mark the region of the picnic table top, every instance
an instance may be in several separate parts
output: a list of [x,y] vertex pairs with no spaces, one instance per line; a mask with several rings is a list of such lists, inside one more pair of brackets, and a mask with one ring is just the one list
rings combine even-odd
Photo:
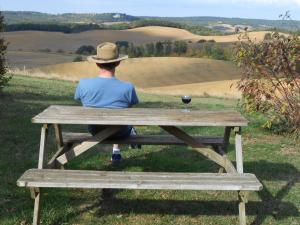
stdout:
[[192,110],[189,112],[183,112],[182,109],[172,109],[150,108],[137,108],[115,109],[108,109],[90,108],[79,106],[72,106],[52,105],[39,114],[32,118],[32,123],[55,124],[84,124],[107,125],[146,125],[169,126],[247,126],[248,122],[239,112],[226,110]]

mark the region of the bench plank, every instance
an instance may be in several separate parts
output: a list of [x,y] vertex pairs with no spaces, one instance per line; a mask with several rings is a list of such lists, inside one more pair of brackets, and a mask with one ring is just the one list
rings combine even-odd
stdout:
[[257,191],[262,189],[262,185],[253,174],[239,174],[191,173],[166,173],[130,172],[93,171],[58,170],[36,169],[32,169],[25,172],[17,182],[17,185],[23,187],[46,187],[69,188],[105,188],[138,189],[158,189],[181,190],[228,190],[237,191],[241,190],[246,191]]
[[[131,136],[127,138],[117,139],[107,139],[101,142],[101,143],[106,144],[130,144],[153,145],[187,145],[183,141],[171,135],[138,135],[136,136]],[[92,137],[92,135],[88,133],[81,133],[63,132],[62,136],[65,143],[78,143],[86,140]],[[218,146],[223,145],[223,137],[200,136],[193,136],[197,141],[205,145],[213,145]]]

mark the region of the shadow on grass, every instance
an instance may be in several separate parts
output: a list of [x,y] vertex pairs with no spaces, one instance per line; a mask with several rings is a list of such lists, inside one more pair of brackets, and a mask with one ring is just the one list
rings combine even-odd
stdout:
[[[245,162],[244,166],[246,171],[255,174],[262,183],[264,187],[262,191],[257,192],[262,201],[250,201],[246,206],[247,215],[252,215],[256,216],[251,225],[261,225],[268,216],[272,216],[276,221],[290,217],[300,217],[300,213],[298,209],[294,204],[283,199],[295,184],[300,182],[300,172],[293,165],[286,163],[274,163],[263,160],[255,162]],[[154,214],[177,215],[189,215],[193,216],[202,215],[220,215],[227,216],[234,215],[238,216],[238,204],[236,200],[232,201],[224,201],[214,200],[210,201],[176,200],[126,199],[119,199],[115,197],[120,190],[114,189],[104,190],[102,197],[93,206],[99,217],[116,214]],[[148,153],[142,156],[133,157],[123,160],[121,165],[116,167],[108,166],[103,170],[127,170],[133,167],[141,167],[142,171],[163,172],[205,172],[218,169],[215,165],[198,154],[196,154],[192,151],[184,151],[165,148],[161,151]],[[263,183],[267,181],[286,181],[286,184],[274,195],[268,190],[268,186]],[[169,162],[162,163],[167,158],[173,159]],[[180,157],[184,154],[185,156],[184,160]],[[77,214],[72,214],[70,219]],[[85,169],[94,169],[90,167]]]

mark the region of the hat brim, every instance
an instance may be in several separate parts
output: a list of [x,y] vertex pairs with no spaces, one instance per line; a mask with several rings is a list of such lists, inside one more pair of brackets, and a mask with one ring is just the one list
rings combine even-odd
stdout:
[[97,57],[97,55],[92,55],[94,56],[89,56],[87,57],[87,61],[96,63],[103,64],[117,62],[127,59],[128,59],[128,55],[118,55],[120,56],[116,59],[108,60],[104,60]]

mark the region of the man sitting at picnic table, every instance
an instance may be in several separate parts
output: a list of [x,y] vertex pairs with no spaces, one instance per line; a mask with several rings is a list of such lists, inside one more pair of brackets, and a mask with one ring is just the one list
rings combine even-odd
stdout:
[[[129,58],[125,55],[119,55],[117,46],[112,43],[106,42],[97,46],[97,55],[87,57],[88,61],[96,63],[99,69],[99,75],[94,78],[89,78],[81,79],[76,89],[75,96],[74,95],[75,100],[80,100],[83,106],[87,107],[117,109],[131,107],[139,102],[134,85],[117,79],[115,75],[115,70],[122,60]],[[128,125],[112,136],[112,138],[124,138],[133,135],[137,135],[133,127]],[[114,144],[111,160],[113,164],[121,162],[121,157],[119,145]],[[106,126],[98,125],[89,125],[88,129],[91,134],[94,135],[106,128]]]

